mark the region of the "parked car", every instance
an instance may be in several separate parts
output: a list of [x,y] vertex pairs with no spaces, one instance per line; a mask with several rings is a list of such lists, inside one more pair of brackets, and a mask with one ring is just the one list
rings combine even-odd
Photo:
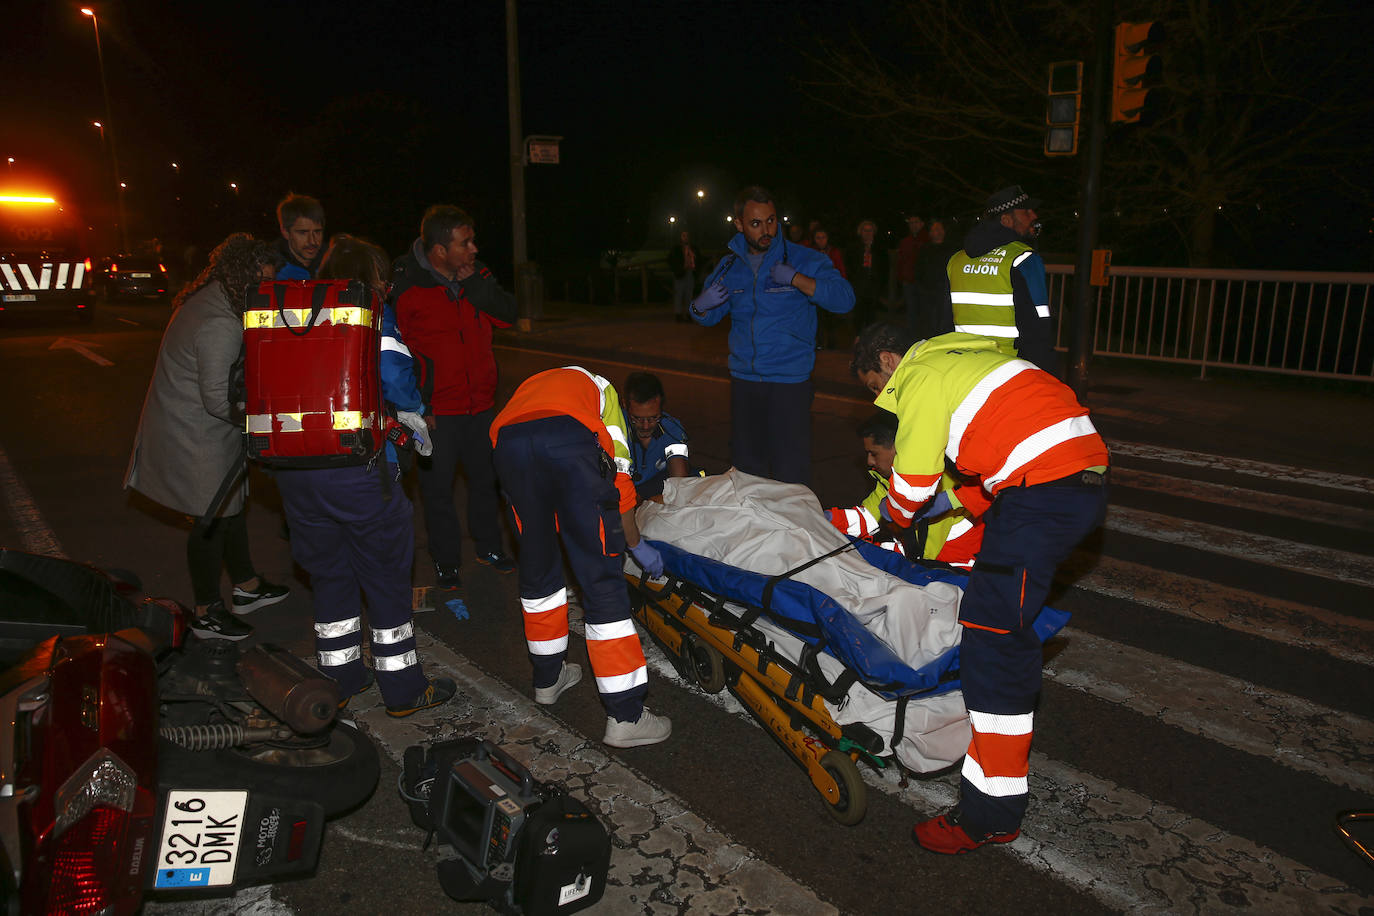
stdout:
[[167,268],[155,257],[128,255],[115,257],[102,267],[100,278],[100,288],[107,298],[162,298],[168,294],[169,284]]

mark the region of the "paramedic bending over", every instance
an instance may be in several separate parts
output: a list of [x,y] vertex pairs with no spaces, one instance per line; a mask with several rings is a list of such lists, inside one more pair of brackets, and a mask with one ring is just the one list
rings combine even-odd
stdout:
[[984,536],[961,600],[961,682],[973,735],[962,769],[960,803],[954,810],[914,826],[914,842],[935,853],[954,854],[1016,839],[1028,802],[1028,766],[1034,711],[1041,685],[1042,647],[1032,625],[1045,600],[1056,569],[1105,516],[1108,452],[1087,414],[1066,385],[1031,363],[999,352],[996,340],[965,333],[949,333],[906,347],[905,330],[882,324],[865,329],[854,344],[853,371],[876,396],[875,405],[898,415],[898,434],[885,515],[904,530],[917,518],[941,514],[962,501],[939,485],[947,454],[964,477],[977,477],[993,502],[984,514]]
[[626,428],[616,391],[609,381],[575,365],[538,373],[522,383],[490,426],[497,472],[508,501],[520,544],[519,587],[527,646],[533,667],[534,699],[548,706],[581,680],[581,666],[566,661],[568,642],[567,594],[558,544],[562,537],[572,570],[582,589],[588,655],[608,718],[603,742],[609,746],[625,748],[659,743],[671,735],[671,721],[644,708],[648,671],[633,621],[622,567],[626,546],[640,566],[656,577],[662,574],[663,562],[656,549],[640,538],[634,516],[636,497],[630,478]]
[[[401,717],[448,702],[456,693],[455,681],[444,677],[426,678],[417,655],[412,613],[411,569],[414,551],[413,509],[400,484],[397,454],[390,440],[385,447],[386,479],[374,464],[315,469],[281,470],[275,474],[292,535],[290,543],[294,558],[309,574],[313,593],[315,642],[320,671],[338,682],[343,702],[371,687],[375,677],[360,656],[363,639],[362,595],[366,596],[372,668],[389,716]],[[319,268],[319,279],[359,279],[378,293],[378,304],[384,294],[388,265],[384,251],[366,242],[343,234],[335,236]],[[381,360],[380,372],[385,399],[399,411],[398,418],[419,438],[426,431],[413,372],[408,361]]]

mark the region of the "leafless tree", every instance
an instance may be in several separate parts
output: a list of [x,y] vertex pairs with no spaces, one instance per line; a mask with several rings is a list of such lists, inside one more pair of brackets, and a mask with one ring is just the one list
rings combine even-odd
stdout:
[[[1242,233],[1263,222],[1257,215],[1321,192],[1352,203],[1370,200],[1371,103],[1360,49],[1374,22],[1374,4],[1325,0],[1162,0],[1149,4],[1117,3],[1117,20],[1156,21],[1165,27],[1160,115],[1153,123],[1113,126],[1104,145],[1103,202],[1125,231],[1154,232],[1170,226],[1196,266],[1211,263],[1218,217],[1228,219]],[[910,156],[913,169],[929,187],[974,201],[999,184],[1036,181],[1063,201],[1073,201],[1079,158],[1047,160],[1042,153],[1047,65],[1056,60],[1083,59],[1092,72],[1092,6],[1067,0],[1031,0],[1017,5],[979,0],[909,0],[892,4],[889,27],[880,35],[854,33],[821,41],[808,55],[814,71],[802,81],[804,89],[828,106],[871,125],[875,137]]]

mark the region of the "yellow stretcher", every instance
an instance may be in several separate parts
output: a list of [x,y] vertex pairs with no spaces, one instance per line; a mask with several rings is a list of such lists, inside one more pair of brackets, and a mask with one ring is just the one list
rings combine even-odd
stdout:
[[797,665],[769,649],[767,640],[723,609],[725,600],[711,597],[676,577],[657,583],[627,571],[633,614],[676,661],[680,672],[710,695],[728,687],[803,767],[834,818],[843,825],[859,824],[867,810],[867,789],[856,767],[861,755],[879,767],[882,740],[863,726],[840,728],[827,710],[820,685]]

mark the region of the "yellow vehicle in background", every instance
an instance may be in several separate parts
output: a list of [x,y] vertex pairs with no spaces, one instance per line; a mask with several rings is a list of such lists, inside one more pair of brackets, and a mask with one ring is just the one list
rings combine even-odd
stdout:
[[0,188],[0,316],[21,312],[44,312],[73,314],[87,322],[93,317],[94,294],[91,264],[87,251],[85,226],[71,208],[46,193]]

